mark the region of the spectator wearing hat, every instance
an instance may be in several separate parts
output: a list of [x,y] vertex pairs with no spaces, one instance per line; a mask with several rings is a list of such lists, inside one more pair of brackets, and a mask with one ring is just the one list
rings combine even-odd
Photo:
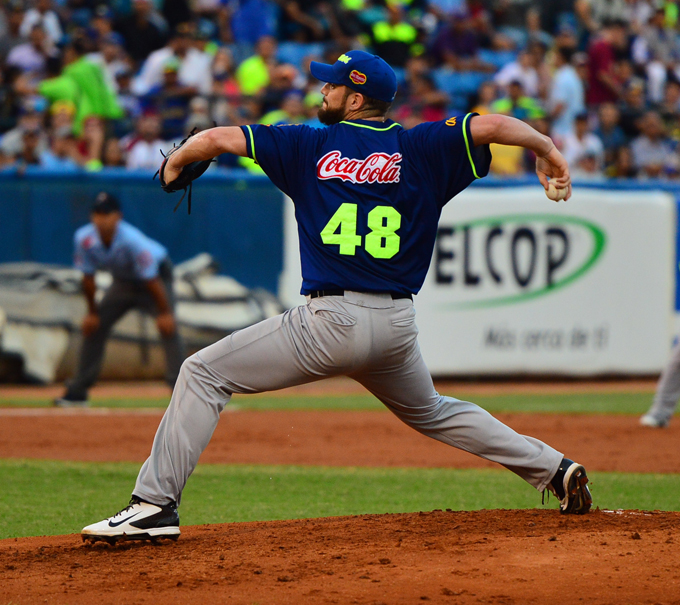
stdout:
[[166,62],[163,71],[163,79],[161,83],[152,87],[146,95],[140,99],[142,106],[142,111],[149,113],[157,113],[162,123],[161,130],[161,137],[167,140],[182,139],[184,132],[184,126],[188,116],[190,99],[196,95],[196,88],[183,85],[179,80],[178,74],[180,67],[180,62],[175,56],[171,56]]
[[142,66],[139,76],[133,80],[132,91],[138,95],[147,95],[155,87],[162,83],[165,68],[173,57],[178,63],[177,77],[180,85],[193,88],[193,94],[209,95],[212,87],[212,75],[211,70],[212,58],[208,53],[198,50],[193,44],[193,31],[190,23],[178,24],[168,45],[150,54]]
[[527,96],[536,98],[539,94],[538,56],[527,49],[519,53],[518,58],[501,68],[494,76],[494,81],[502,92],[507,93],[510,83],[514,81],[518,81],[522,83],[522,87],[524,92]]
[[[75,248],[74,259],[76,268],[83,272],[82,284],[88,310],[82,325],[83,341],[76,375],[68,384],[64,396],[54,401],[57,406],[87,406],[88,391],[98,378],[104,353],[105,345],[113,326],[130,310],[137,309],[154,316],[166,357],[166,380],[171,387],[176,380],[184,355],[176,324],[172,283],[173,268],[165,247],[150,238],[124,220],[118,200],[108,192],[101,192],[95,199],[90,216],[91,222],[77,230],[74,238]],[[114,280],[99,304],[96,301],[95,273],[102,270],[110,272]]]

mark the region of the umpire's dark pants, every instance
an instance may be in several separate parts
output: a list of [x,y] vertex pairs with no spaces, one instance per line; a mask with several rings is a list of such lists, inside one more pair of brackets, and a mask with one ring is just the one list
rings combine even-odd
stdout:
[[[76,376],[69,382],[66,397],[72,400],[87,400],[88,390],[96,381],[100,373],[106,342],[115,323],[129,311],[136,308],[154,316],[158,314],[156,302],[143,281],[138,281],[114,279],[112,284],[105,294],[99,306],[100,325],[97,331],[89,336],[84,337]],[[166,381],[173,388],[185,356],[184,349],[177,329],[174,334],[169,336],[161,336],[166,362]],[[165,287],[169,305],[174,315],[175,305],[172,280],[173,268],[170,260],[166,259],[159,266],[159,276]]]

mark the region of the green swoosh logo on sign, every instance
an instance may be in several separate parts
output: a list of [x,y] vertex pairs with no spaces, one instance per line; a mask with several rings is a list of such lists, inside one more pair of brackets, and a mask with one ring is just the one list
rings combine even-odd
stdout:
[[583,227],[591,234],[594,244],[592,253],[583,265],[554,283],[541,289],[488,300],[453,303],[446,303],[438,306],[442,309],[453,309],[460,310],[486,308],[525,302],[556,291],[572,283],[584,275],[593,267],[603,254],[607,239],[604,231],[596,225],[584,219],[574,217],[537,214],[528,214],[524,215],[507,215],[495,217],[487,217],[455,224],[454,227],[461,228],[465,226],[472,227],[488,224],[498,225],[503,224],[541,221],[552,224],[571,224]]

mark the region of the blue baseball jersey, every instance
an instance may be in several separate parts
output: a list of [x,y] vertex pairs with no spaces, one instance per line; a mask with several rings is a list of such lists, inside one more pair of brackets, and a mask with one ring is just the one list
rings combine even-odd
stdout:
[[94,274],[96,270],[108,270],[116,279],[140,281],[150,280],[158,276],[160,263],[167,257],[167,250],[162,245],[148,237],[138,229],[121,219],[118,224],[111,244],[108,248],[102,243],[97,228],[91,223],[84,226],[77,230],[74,237],[75,250],[74,255],[74,264],[76,268],[89,275]]
[[446,203],[476,179],[488,174],[491,157],[488,145],[474,147],[470,131],[470,119],[473,113],[438,122],[424,123],[407,131],[391,119],[383,123],[365,120],[345,121],[322,130],[299,125],[266,126],[262,125],[243,126],[249,156],[259,164],[275,185],[294,201],[300,243],[303,295],[316,290],[341,289],[370,292],[417,293],[423,284],[433,251],[441,210]]

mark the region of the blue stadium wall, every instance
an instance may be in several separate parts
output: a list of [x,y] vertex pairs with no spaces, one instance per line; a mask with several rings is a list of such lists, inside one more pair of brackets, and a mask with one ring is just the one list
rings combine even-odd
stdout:
[[283,245],[283,210],[281,193],[265,178],[238,173],[235,177],[216,172],[204,175],[194,187],[191,216],[187,214],[187,198],[174,213],[173,209],[183,193],[165,194],[148,173],[138,174],[110,168],[95,174],[58,174],[30,168],[22,175],[8,172],[0,173],[0,262],[33,261],[65,265],[72,265],[74,231],[89,221],[89,210],[95,195],[103,189],[120,198],[125,219],[167,247],[173,262],[177,263],[207,251],[218,261],[221,273],[229,275],[248,287],[262,287],[276,293],[282,265]]
[[[281,194],[266,178],[239,171],[227,173],[216,170],[206,174],[195,184],[191,216],[187,214],[187,199],[175,213],[173,209],[182,194],[164,194],[148,173],[132,173],[118,169],[107,169],[95,174],[64,174],[29,168],[22,175],[12,171],[0,172],[0,262],[31,261],[68,265],[72,263],[73,235],[76,229],[87,222],[91,203],[97,192],[106,190],[118,196],[127,220],[167,247],[174,262],[181,262],[201,252],[208,252],[218,261],[221,273],[230,275],[248,287],[262,287],[276,294],[279,275],[283,267],[283,202]],[[591,187],[613,190],[662,190],[671,193],[680,206],[680,185],[662,181],[634,181],[622,180],[586,184]],[[489,177],[477,182],[472,186],[493,188],[536,185],[536,178],[502,180]],[[676,310],[680,311],[680,274],[677,261],[680,257],[680,236],[676,241]]]

